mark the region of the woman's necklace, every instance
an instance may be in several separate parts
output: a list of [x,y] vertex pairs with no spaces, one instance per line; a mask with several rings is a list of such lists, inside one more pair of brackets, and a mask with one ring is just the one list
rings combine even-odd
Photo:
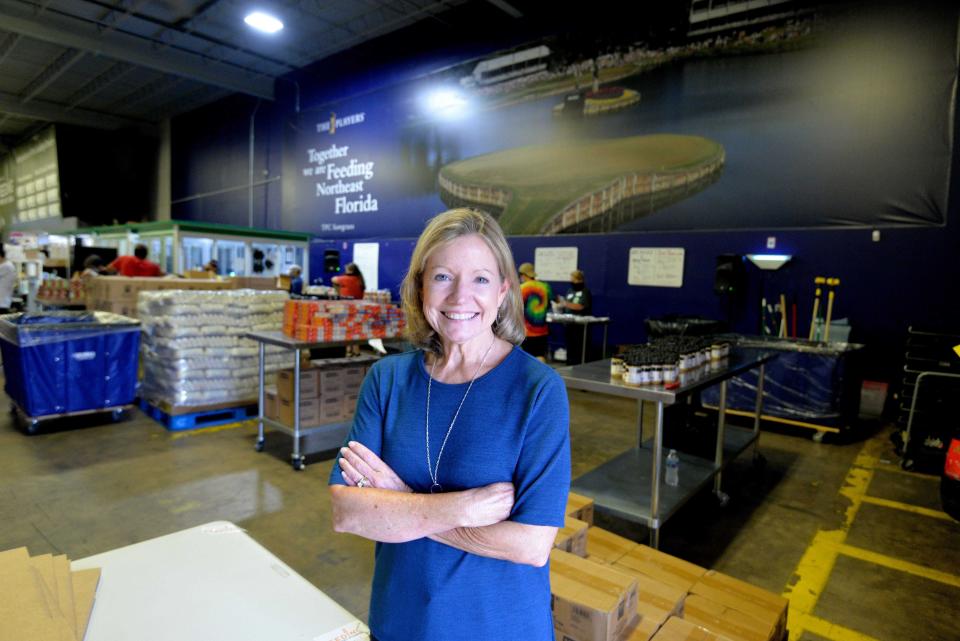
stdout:
[[431,389],[434,371],[438,359],[435,359],[432,365],[428,384],[426,408],[426,454],[429,474],[432,484],[430,489],[431,493],[443,493],[443,488],[438,482],[438,473],[440,461],[446,443],[454,426],[462,406],[486,360],[487,356],[496,342],[496,336],[488,347],[483,356],[454,415],[443,440],[438,455],[436,465],[432,465],[430,450],[429,429],[429,421]]

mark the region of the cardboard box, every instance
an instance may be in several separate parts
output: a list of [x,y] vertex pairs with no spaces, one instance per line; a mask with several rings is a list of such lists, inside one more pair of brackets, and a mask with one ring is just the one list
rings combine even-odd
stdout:
[[[319,369],[309,368],[301,368],[300,375],[300,395],[301,401],[305,399],[315,399],[320,396],[319,377]],[[278,397],[283,400],[292,401],[294,396],[294,389],[293,384],[294,372],[293,368],[277,371],[277,383]]]
[[640,617],[652,621],[659,627],[672,615],[681,616],[684,611],[684,605],[687,592],[681,588],[663,583],[648,576],[637,573],[636,577],[638,582],[638,603],[637,610]]
[[273,290],[277,289],[277,281],[275,277],[258,277],[254,276],[248,277],[238,277],[229,278],[228,282],[233,288],[240,289],[269,290]]
[[661,624],[656,622],[651,619],[638,617],[628,628],[622,641],[649,641],[656,633],[660,628]]
[[[320,401],[316,399],[301,399],[300,406],[300,428],[310,427],[318,425],[322,422]],[[292,428],[294,425],[294,405],[292,401],[278,396],[278,417],[280,422]]]
[[574,641],[618,641],[636,617],[637,587],[635,579],[608,566],[599,564],[558,549],[553,549],[551,553],[550,571],[554,625],[561,639],[568,638]]
[[597,527],[589,527],[587,534],[587,558],[600,563],[613,564],[638,544],[633,541]]
[[351,419],[355,414],[358,398],[358,394],[346,394],[343,398],[343,404],[342,408],[343,410],[342,417],[345,419]]
[[344,381],[343,370],[340,368],[329,368],[325,369],[321,369],[319,373],[319,388],[321,396],[325,396],[336,395],[341,397],[344,393]]
[[730,607],[695,594],[690,594],[687,599],[684,610],[683,618],[716,633],[727,637],[734,641],[768,641],[774,629],[772,626]]
[[729,610],[735,610],[749,616],[763,624],[764,635],[762,639],[780,639],[787,625],[787,599],[779,595],[727,575],[712,570],[704,574],[690,589],[691,593],[725,606]]
[[587,551],[587,532],[589,527],[586,523],[571,517],[567,516],[563,527],[558,530],[555,540],[554,547],[581,557],[586,557]]
[[653,638],[653,641],[731,641],[730,639],[710,631],[689,621],[675,617],[670,617]]
[[263,412],[265,417],[274,420],[278,420],[279,414],[278,395],[276,386],[266,386],[264,389],[264,407]]
[[321,423],[334,422],[340,420],[344,417],[343,408],[343,395],[334,395],[332,396],[322,396],[319,400]]
[[704,568],[641,544],[638,544],[615,562],[614,566],[647,575],[664,583],[675,586],[687,591],[708,571]]
[[568,495],[566,514],[591,525],[593,524],[594,510],[594,502],[592,498],[570,492]]

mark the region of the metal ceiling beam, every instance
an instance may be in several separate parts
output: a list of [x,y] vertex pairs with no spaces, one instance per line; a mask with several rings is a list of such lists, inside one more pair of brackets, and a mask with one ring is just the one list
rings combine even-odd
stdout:
[[0,113],[7,114],[23,118],[70,124],[103,129],[113,129],[127,127],[140,127],[148,123],[142,120],[131,119],[80,108],[69,109],[59,104],[35,99],[26,103],[22,102],[18,96],[0,91]]
[[181,50],[129,34],[116,31],[105,33],[95,24],[48,10],[40,14],[17,0],[0,0],[0,22],[6,30],[62,46],[70,47],[113,58],[233,91],[272,100],[274,96],[274,79],[267,75],[245,73],[233,67],[201,55]]

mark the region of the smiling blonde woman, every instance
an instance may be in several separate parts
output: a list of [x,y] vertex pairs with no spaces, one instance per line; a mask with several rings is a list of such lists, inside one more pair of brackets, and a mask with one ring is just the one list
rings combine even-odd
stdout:
[[377,541],[369,626],[378,641],[468,638],[478,641],[516,639],[553,640],[548,561],[557,529],[562,526],[570,477],[568,401],[562,381],[551,369],[516,347],[524,338],[523,315],[514,262],[502,231],[492,217],[476,210],[456,209],[432,218],[418,241],[401,291],[408,322],[408,339],[419,349],[379,360],[364,381],[351,434],[330,477],[335,529]]

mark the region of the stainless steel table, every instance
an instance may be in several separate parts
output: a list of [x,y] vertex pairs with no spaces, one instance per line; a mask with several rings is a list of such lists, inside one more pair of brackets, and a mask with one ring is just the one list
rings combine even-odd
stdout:
[[[278,331],[250,332],[243,336],[258,342],[259,365],[258,392],[258,439],[256,443],[257,452],[264,449],[264,424],[268,424],[293,436],[291,463],[295,471],[305,468],[305,458],[301,453],[300,438],[310,434],[325,433],[322,449],[332,449],[341,445],[350,429],[352,421],[342,421],[325,424],[303,430],[300,425],[300,389],[301,353],[304,349],[345,346],[367,341],[366,339],[334,342],[311,342],[294,339]],[[292,427],[264,416],[265,345],[272,345],[282,347],[293,352],[294,388],[294,423]]]
[[586,355],[588,334],[588,330],[591,325],[602,324],[603,328],[602,359],[606,357],[606,352],[608,325],[610,321],[610,317],[598,317],[586,315],[547,313],[545,322],[566,325],[583,325],[583,337],[582,346],[581,363],[586,362]]
[[[650,545],[656,549],[659,544],[659,527],[710,480],[714,481],[714,491],[720,499],[726,501],[726,496],[720,491],[722,470],[727,463],[753,444],[756,457],[763,396],[764,364],[777,356],[775,352],[750,349],[737,349],[723,362],[682,377],[680,386],[669,390],[661,386],[638,386],[628,385],[610,375],[610,359],[557,369],[568,388],[595,392],[638,400],[639,413],[637,446],[577,478],[571,485],[571,490],[593,498],[596,505],[622,518],[647,525],[650,529]],[[662,449],[664,407],[675,404],[697,391],[719,382],[721,388],[718,415],[716,453],[713,461],[680,452],[680,483],[675,488],[661,483],[664,455]],[[727,382],[731,377],[753,368],[759,368],[758,384],[753,429],[749,430],[725,425]],[[643,401],[656,403],[656,423],[651,447],[643,447]]]

